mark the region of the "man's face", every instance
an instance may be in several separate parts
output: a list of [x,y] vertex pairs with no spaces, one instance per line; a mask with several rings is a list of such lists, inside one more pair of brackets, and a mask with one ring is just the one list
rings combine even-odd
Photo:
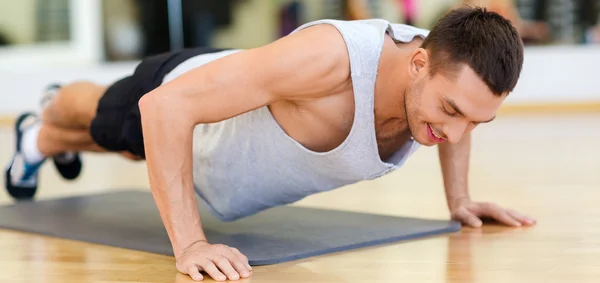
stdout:
[[425,67],[417,70],[412,83],[405,95],[405,105],[408,125],[413,137],[418,143],[429,146],[445,142],[456,143],[460,141],[464,135],[470,132],[479,124],[488,122],[494,119],[497,111],[506,96],[499,97],[493,94],[487,86],[476,74],[472,69],[465,65],[459,69],[454,78],[443,73],[439,73],[432,77],[429,73],[429,69]]

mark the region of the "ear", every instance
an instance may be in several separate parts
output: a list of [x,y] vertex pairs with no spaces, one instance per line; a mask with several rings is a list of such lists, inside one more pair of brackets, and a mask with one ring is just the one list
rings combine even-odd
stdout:
[[409,68],[409,75],[413,78],[418,77],[420,73],[428,71],[429,61],[429,56],[426,50],[422,48],[416,48],[411,54]]

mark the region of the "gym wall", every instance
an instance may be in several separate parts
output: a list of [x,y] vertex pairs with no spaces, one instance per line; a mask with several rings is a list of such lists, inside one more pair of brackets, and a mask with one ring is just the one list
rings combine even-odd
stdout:
[[[69,18],[71,25],[70,40],[66,42],[45,42],[4,46],[0,46],[0,117],[8,117],[24,110],[35,108],[41,91],[46,84],[56,82],[63,83],[78,79],[87,79],[102,83],[108,83],[131,72],[138,60],[132,60],[107,62],[105,50],[105,28],[102,10],[102,0],[62,0],[69,2],[70,8]],[[530,46],[526,47],[525,64],[521,79],[515,91],[507,100],[506,106],[526,106],[525,111],[531,106],[552,104],[558,106],[575,104],[600,109],[600,90],[596,76],[600,59],[600,45],[557,44],[546,46]],[[232,12],[232,21],[228,26],[217,29],[212,40],[215,46],[242,48],[251,48],[271,41],[279,37],[278,14],[280,6],[291,1],[244,0],[239,3]],[[419,1],[420,16],[415,25],[424,26],[433,21],[452,1],[448,0]],[[315,19],[332,15],[331,7],[325,7],[321,4],[326,0],[304,0],[305,8],[304,19]],[[2,7],[15,5],[20,1],[0,0]],[[393,11],[387,9],[385,17],[394,17]],[[0,31],[3,25],[0,19]]]

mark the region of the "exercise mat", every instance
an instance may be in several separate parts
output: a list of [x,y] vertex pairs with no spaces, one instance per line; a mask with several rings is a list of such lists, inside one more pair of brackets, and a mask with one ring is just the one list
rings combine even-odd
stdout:
[[[288,206],[277,207],[234,222],[221,222],[210,214],[199,200],[199,205],[205,232],[209,242],[223,244],[237,248],[248,257],[251,265],[263,265],[272,264],[348,250],[454,232],[461,228],[460,223],[449,221],[396,217],[370,214]],[[140,191],[120,191],[92,195],[14,203],[0,207],[0,228],[15,230],[160,254],[173,255],[172,249],[166,231],[163,226],[151,193]]]

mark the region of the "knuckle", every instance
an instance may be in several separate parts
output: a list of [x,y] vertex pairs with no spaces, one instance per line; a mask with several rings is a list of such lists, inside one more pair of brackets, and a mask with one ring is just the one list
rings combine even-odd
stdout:
[[467,217],[469,215],[466,211],[462,210],[458,210],[460,211],[456,211],[453,215],[455,218],[459,219]]
[[221,255],[219,255],[215,260],[215,262],[219,264],[220,265],[225,265],[229,263],[229,261],[225,256]]
[[196,272],[199,272],[199,268],[201,267],[195,266],[188,266],[184,269],[182,269],[182,271],[183,273],[192,274]]
[[230,251],[228,247],[224,245],[217,245],[214,247],[217,252],[222,254]]
[[211,267],[209,266],[213,265],[213,262],[207,259],[203,259],[198,262],[198,265],[204,268]]
[[176,263],[176,269],[181,272],[185,272],[186,270],[186,269],[182,264],[178,263]]
[[190,264],[189,260],[181,260],[177,262],[176,265],[179,268],[186,268],[191,265]]

